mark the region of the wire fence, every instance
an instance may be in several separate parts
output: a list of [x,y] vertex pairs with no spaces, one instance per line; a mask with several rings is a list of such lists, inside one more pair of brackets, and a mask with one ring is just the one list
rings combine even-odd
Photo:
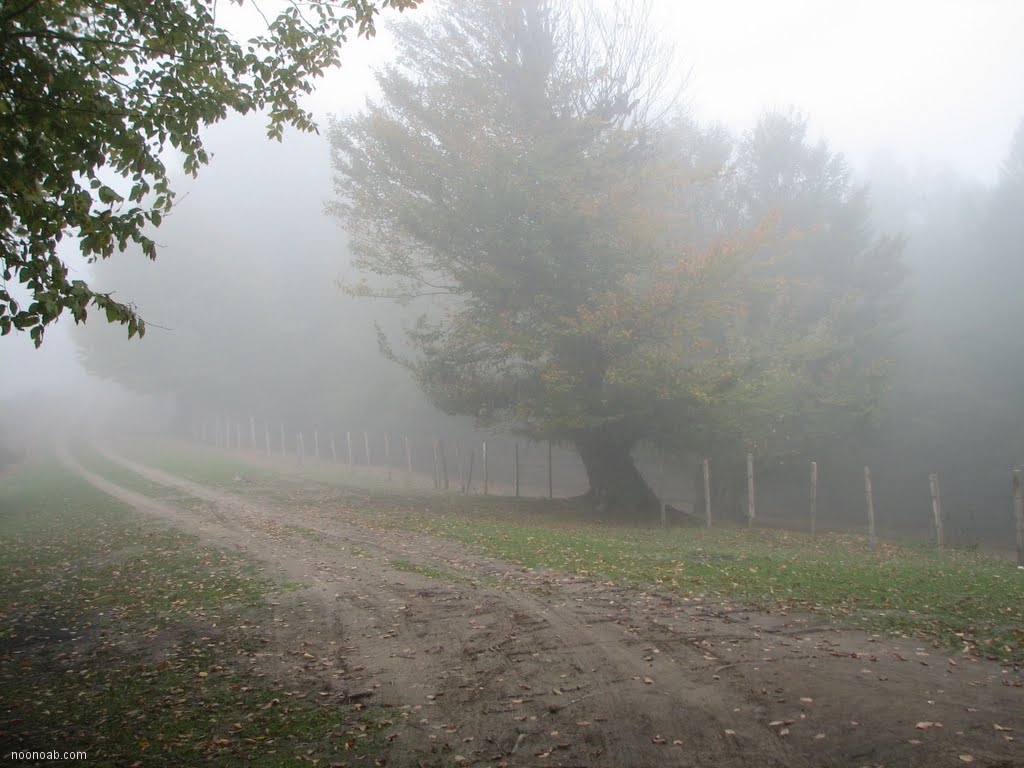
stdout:
[[[982,485],[954,475],[948,484],[937,472],[914,477],[882,464],[874,474],[872,467],[839,460],[762,463],[752,454],[711,461],[704,458],[669,456],[648,449],[637,454],[637,465],[661,501],[660,515],[647,523],[712,525],[726,523],[788,528],[801,531],[867,533],[874,543],[880,538],[907,538],[929,541],[941,547],[1017,549],[1019,563],[1024,566],[1024,510],[1019,469],[1005,472],[1001,482],[995,474]],[[589,487],[586,469],[575,450],[556,444],[500,435],[464,435],[454,438],[345,429],[334,425],[302,425],[264,419],[217,416],[193,421],[190,436],[196,441],[218,447],[299,462],[318,462],[376,474],[420,486],[453,492],[532,498],[568,498],[586,493]]]

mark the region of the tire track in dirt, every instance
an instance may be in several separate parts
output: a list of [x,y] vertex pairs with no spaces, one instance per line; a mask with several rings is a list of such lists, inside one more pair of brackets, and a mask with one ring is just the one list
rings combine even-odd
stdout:
[[[449,565],[453,559],[434,538],[402,534],[422,547],[394,547],[393,536],[338,523],[312,529],[379,552],[379,558],[362,558],[347,602],[371,619],[350,621],[345,642],[352,650],[350,657],[371,672],[366,683],[382,685],[381,697],[409,712],[406,729],[422,743],[409,745],[418,762],[458,754],[468,763],[514,760],[513,765],[734,765],[798,766],[806,763],[765,727],[733,717],[747,702],[721,687],[699,686],[682,663],[667,663],[654,684],[641,640],[628,638],[614,621],[589,623],[558,607],[550,596],[536,597],[517,589],[498,590],[482,585],[439,585],[414,573],[381,573],[380,562],[393,553],[427,567]],[[106,456],[149,480],[176,488],[211,503],[231,520],[268,523],[282,514],[247,499],[148,467],[106,451]],[[384,600],[364,590],[374,580],[393,597]],[[508,576],[515,568],[491,562],[487,571]],[[521,571],[513,581],[535,588],[539,582]],[[325,568],[332,573],[346,565],[335,561]],[[328,553],[317,551],[316,560],[329,563]],[[549,579],[541,583],[556,590],[559,582]],[[340,589],[339,580],[322,585]]]
[[[284,508],[199,484],[107,452],[108,457],[154,482],[176,488],[211,504],[217,524],[156,505],[149,510],[221,543],[232,542],[254,556],[314,585],[321,598],[304,642],[325,644],[316,634],[335,632],[350,687],[357,683],[396,711],[389,765],[646,766],[954,765],[959,763],[956,739],[921,749],[921,732],[903,736],[894,690],[941,698],[953,682],[938,665],[927,674],[894,660],[862,633],[842,633],[797,617],[756,615],[706,601],[691,601],[542,572],[533,572],[466,552],[457,545],[421,534],[386,532],[358,525],[345,511]],[[968,701],[991,708],[1021,701],[995,675],[1006,673],[991,666],[976,671],[958,703],[941,709],[948,719]],[[457,580],[443,581],[388,565],[396,557],[418,568],[454,569]],[[989,765],[1004,765],[1014,750],[988,739]],[[314,534],[312,541],[288,530],[292,521]],[[976,687],[1004,695],[969,697]],[[899,687],[886,684],[903,676]]]

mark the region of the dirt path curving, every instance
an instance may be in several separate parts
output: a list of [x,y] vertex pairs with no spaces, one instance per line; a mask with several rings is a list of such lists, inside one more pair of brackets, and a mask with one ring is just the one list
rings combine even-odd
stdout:
[[153,481],[183,491],[205,503],[190,509],[162,503],[119,487],[85,470],[64,453],[64,462],[94,485],[147,514],[160,517],[215,544],[237,548],[282,575],[310,586],[280,599],[310,600],[309,623],[281,629],[274,643],[303,645],[311,657],[347,668],[345,676],[322,675],[320,686],[372,693],[376,702],[394,708],[388,766],[861,766],[1024,766],[1024,729],[1024,689],[1020,670],[918,647],[915,642],[841,631],[808,617],[756,614],[735,606],[629,589],[549,572],[539,572],[471,554],[457,544],[422,535],[366,528],[350,510],[260,501],[199,484],[107,452],[111,459]]

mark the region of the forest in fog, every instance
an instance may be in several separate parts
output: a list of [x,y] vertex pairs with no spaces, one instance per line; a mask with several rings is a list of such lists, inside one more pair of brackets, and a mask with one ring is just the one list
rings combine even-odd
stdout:
[[206,134],[215,161],[183,195],[158,231],[159,256],[154,263],[132,251],[90,266],[91,284],[136,304],[149,329],[141,342],[98,316],[73,331],[76,358],[89,374],[149,400],[167,428],[189,437],[198,421],[224,416],[306,429],[321,425],[466,442],[490,436],[552,442],[579,456],[597,502],[645,517],[653,505],[651,456],[659,456],[688,488],[702,457],[713,462],[717,503],[740,519],[747,451],[756,456],[760,503],[770,517],[805,516],[808,463],[821,465],[821,517],[858,522],[863,515],[862,468],[871,465],[879,509],[891,526],[925,527],[929,513],[928,474],[940,474],[950,528],[963,530],[962,544],[1011,532],[1010,472],[1024,463],[1024,304],[1019,270],[1024,246],[1024,119],[988,180],[883,154],[855,168],[826,136],[817,136],[801,106],[766,109],[749,130],[736,131],[687,107],[688,76],[645,20],[562,10],[562,4],[522,3],[523,13],[509,15],[504,4],[476,0],[442,5],[422,19],[411,13],[394,30],[395,53],[363,106],[337,115],[318,136],[286,135],[283,144],[267,142],[260,118],[235,119]]

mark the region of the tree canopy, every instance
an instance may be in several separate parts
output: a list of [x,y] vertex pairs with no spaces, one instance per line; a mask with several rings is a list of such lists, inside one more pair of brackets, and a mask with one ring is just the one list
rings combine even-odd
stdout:
[[[878,240],[869,229],[863,191],[854,186],[840,159],[806,141],[804,125],[794,116],[769,116],[745,142],[694,126],[674,109],[673,62],[643,17],[642,4],[617,4],[609,16],[589,5],[531,0],[472,0],[444,5],[432,21],[399,27],[397,62],[379,73],[380,96],[360,114],[331,124],[338,197],[334,210],[343,220],[362,268],[376,276],[351,291],[411,301],[428,296],[435,300],[408,334],[409,354],[397,349],[433,400],[451,413],[471,414],[480,422],[571,444],[581,453],[597,505],[622,513],[649,511],[658,502],[630,458],[638,442],[655,441],[693,449],[698,441],[730,431],[747,444],[777,428],[776,417],[812,405],[830,413],[866,408],[877,389],[867,382],[879,360],[851,355],[857,330],[843,318],[876,300],[864,275],[879,268],[895,282],[898,245]],[[855,374],[860,387],[841,390],[845,374]]]
[[[185,171],[193,175],[208,161],[200,130],[234,112],[266,111],[269,136],[280,139],[286,124],[314,131],[313,119],[298,100],[327,69],[339,64],[339,48],[350,34],[373,36],[376,13],[383,7],[402,9],[416,6],[420,0],[321,0],[289,6],[267,22],[266,32],[246,42],[238,41],[217,23],[216,0],[11,0],[0,7],[0,254],[4,282],[0,284],[0,335],[27,330],[38,347],[48,326],[66,310],[80,323],[93,307],[105,313],[107,320],[127,325],[129,336],[145,333],[145,325],[134,306],[92,290],[84,280],[73,279],[57,248],[64,238],[77,238],[81,253],[92,262],[134,245],[152,259],[158,250],[152,233],[175,202],[166,167],[169,149],[177,153]],[[31,300],[20,303],[9,285],[13,281],[27,290]]]

